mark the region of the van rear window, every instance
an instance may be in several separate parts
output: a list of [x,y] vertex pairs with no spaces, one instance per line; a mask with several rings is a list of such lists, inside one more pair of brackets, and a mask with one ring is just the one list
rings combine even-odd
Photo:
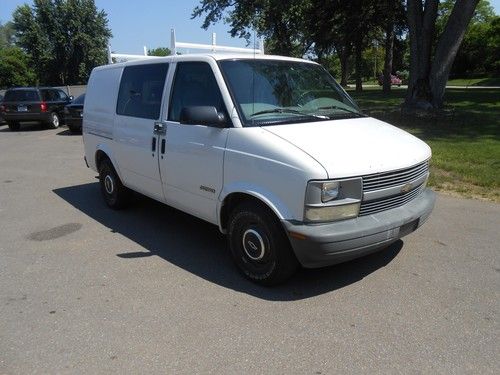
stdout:
[[39,95],[37,90],[8,90],[5,95],[4,100],[6,102],[20,102],[39,101],[40,99]]
[[162,63],[160,64],[150,64],[129,66],[124,68],[120,85],[117,103],[116,113],[120,115],[150,119],[158,119],[160,114],[161,103],[164,85],[168,69],[168,63]]

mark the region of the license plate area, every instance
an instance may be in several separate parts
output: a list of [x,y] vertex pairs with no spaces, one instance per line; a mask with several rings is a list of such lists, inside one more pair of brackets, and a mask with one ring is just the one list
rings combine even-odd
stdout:
[[402,237],[407,235],[413,232],[414,231],[418,228],[419,220],[420,219],[417,219],[401,226],[399,230],[399,237]]
[[20,112],[27,112],[28,110],[27,106],[23,105],[19,105],[17,108],[17,111]]

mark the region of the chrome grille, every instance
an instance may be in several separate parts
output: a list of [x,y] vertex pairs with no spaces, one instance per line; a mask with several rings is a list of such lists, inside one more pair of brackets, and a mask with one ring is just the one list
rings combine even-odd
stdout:
[[[414,166],[400,170],[369,175],[363,177],[363,193],[380,191],[383,194],[387,194],[392,188],[399,187],[421,178],[420,182],[424,181],[423,177],[427,176],[429,171],[429,160]],[[359,216],[364,216],[372,214],[402,206],[417,197],[425,189],[425,183],[421,183],[409,192],[400,192],[397,194],[393,194],[376,199],[362,201],[360,208]]]
[[429,162],[425,161],[412,167],[395,171],[381,173],[365,176],[363,178],[363,191],[365,192],[377,190],[399,185],[402,185],[411,181],[428,173],[429,167]]
[[423,184],[407,193],[387,198],[384,198],[372,201],[362,202],[360,209],[359,216],[363,216],[372,214],[387,210],[394,208],[399,207],[409,202],[418,196],[424,189],[425,185]]

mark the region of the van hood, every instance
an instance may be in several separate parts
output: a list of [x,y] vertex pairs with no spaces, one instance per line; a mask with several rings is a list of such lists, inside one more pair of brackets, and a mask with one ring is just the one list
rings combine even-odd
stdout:
[[364,175],[400,169],[411,166],[430,158],[431,151],[428,145],[414,136],[396,127],[370,117],[362,118],[281,125],[261,127],[296,146],[320,163],[326,170],[329,178],[339,178]]

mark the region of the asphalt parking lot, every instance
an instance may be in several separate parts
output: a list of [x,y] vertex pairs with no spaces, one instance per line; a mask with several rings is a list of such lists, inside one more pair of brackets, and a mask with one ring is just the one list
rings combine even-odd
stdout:
[[65,129],[45,130],[30,125],[13,134],[5,125],[0,128],[0,374],[196,373],[317,374],[350,373],[500,373],[499,319],[500,297],[500,204],[438,196],[436,210],[423,228],[383,251],[349,263],[318,270],[302,270],[284,286],[264,289],[243,279],[232,264],[223,237],[215,227],[143,197],[137,197],[131,208],[117,213],[104,207],[95,174],[84,166],[82,140]]

